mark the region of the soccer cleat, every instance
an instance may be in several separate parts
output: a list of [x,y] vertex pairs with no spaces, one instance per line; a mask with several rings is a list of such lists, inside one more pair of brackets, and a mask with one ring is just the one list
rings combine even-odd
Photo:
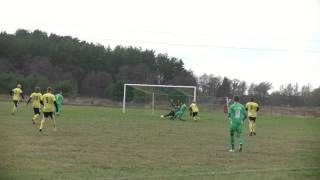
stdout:
[[242,144],[240,144],[239,147],[239,152],[242,152]]
[[253,134],[253,132],[250,132],[250,136],[254,135]]
[[39,132],[42,132],[42,129],[39,129]]
[[230,149],[229,152],[235,152],[235,150],[234,149]]
[[256,134],[254,131],[253,133],[254,137]]

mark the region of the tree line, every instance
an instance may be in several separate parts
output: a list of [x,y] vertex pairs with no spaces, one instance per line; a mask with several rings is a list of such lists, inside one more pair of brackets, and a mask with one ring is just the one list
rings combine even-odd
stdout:
[[67,96],[78,96],[103,97],[118,100],[122,99],[123,83],[162,84],[192,85],[198,87],[198,95],[206,96],[223,97],[235,95],[244,95],[248,94],[262,99],[267,103],[268,101],[281,105],[288,103],[295,105],[307,104],[320,105],[320,92],[319,88],[312,91],[310,85],[305,85],[299,88],[297,84],[293,84],[283,85],[279,91],[268,94],[273,85],[269,82],[263,82],[256,84],[248,84],[244,81],[218,76],[204,74],[197,78],[191,70],[186,69],[182,60],[175,57],[169,57],[168,54],[156,54],[154,50],[143,49],[130,46],[126,47],[120,45],[113,48],[105,47],[100,44],[95,44],[84,41],[68,36],[61,36],[37,30],[31,32],[23,29],[19,29],[13,34],[9,34],[5,32],[0,32],[0,93],[6,93],[18,83],[23,84],[24,92],[31,92],[35,86],[39,86],[44,87],[51,86],[56,89],[63,89]]
[[251,83],[250,85],[245,82],[238,79],[230,79],[226,77],[217,76],[204,74],[198,78],[198,86],[200,91],[202,95],[206,96],[223,97],[231,97],[234,95],[240,95],[247,101],[254,96],[256,100],[266,105],[291,106],[320,106],[320,87],[313,90],[310,84],[302,85],[300,88],[297,83],[292,85],[292,83],[281,85],[278,91],[273,91],[271,94],[270,91],[272,88],[272,83],[265,81],[261,82],[257,84]]
[[118,99],[122,96],[119,92],[123,89],[123,83],[173,84],[192,85],[196,85],[196,79],[191,71],[185,69],[184,64],[182,60],[174,57],[170,57],[166,54],[156,54],[154,50],[142,50],[142,48],[117,46],[113,49],[97,44],[90,43],[68,36],[61,36],[54,34],[50,34],[37,30],[31,32],[21,29],[12,34],[4,32],[0,32],[0,89],[1,93],[5,93],[18,82],[22,83],[26,92],[31,92],[33,87],[37,85],[43,87],[50,85],[56,88],[64,89],[67,95],[78,96],[84,96],[107,97]]

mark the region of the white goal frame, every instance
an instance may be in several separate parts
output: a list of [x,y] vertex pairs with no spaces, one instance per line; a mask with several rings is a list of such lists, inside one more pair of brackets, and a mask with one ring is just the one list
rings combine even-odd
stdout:
[[[194,97],[194,102],[196,102],[196,86],[185,86],[169,85],[159,85],[143,84],[129,84],[125,83],[124,85],[123,102],[123,113],[125,113],[126,109],[126,92],[127,86],[132,86],[149,87],[161,87],[178,88],[182,88],[193,89],[194,91],[194,95],[193,93]],[[154,93],[152,93],[152,113],[154,113]]]

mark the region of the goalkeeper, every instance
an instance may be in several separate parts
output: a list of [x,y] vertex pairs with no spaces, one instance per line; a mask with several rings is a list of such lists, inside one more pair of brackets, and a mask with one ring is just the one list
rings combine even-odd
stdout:
[[228,116],[230,120],[230,124],[229,128],[230,132],[230,139],[231,149],[228,151],[233,152],[235,151],[234,138],[234,133],[237,132],[237,137],[239,145],[239,152],[243,151],[242,150],[242,147],[243,141],[241,136],[242,134],[243,121],[246,119],[247,115],[246,111],[243,105],[239,103],[239,98],[238,96],[234,96],[234,102],[230,107],[228,112]]
[[187,107],[185,103],[183,103],[180,107],[180,109],[176,112],[174,116],[169,119],[172,120],[173,120],[177,118],[181,120],[184,120],[182,118],[183,114],[187,111]]

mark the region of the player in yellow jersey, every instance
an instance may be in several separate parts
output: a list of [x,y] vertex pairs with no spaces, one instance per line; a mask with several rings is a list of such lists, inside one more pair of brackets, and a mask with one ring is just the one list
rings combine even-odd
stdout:
[[43,128],[45,121],[50,117],[53,122],[54,131],[56,131],[56,122],[54,118],[54,109],[57,113],[58,112],[58,108],[55,97],[52,93],[52,88],[50,87],[47,88],[47,93],[43,95],[40,102],[43,106],[43,118],[41,121],[40,127],[39,131],[41,132]]
[[196,103],[194,102],[192,103],[191,103],[189,107],[190,111],[192,114],[193,120],[196,121],[200,119],[198,116],[199,110],[199,109]]
[[22,88],[21,84],[17,84],[17,87],[13,89],[10,92],[10,96],[11,94],[14,105],[12,110],[12,114],[14,114],[15,113],[17,109],[21,98],[24,99],[23,92],[21,88]]
[[32,119],[33,124],[35,124],[35,120],[40,116],[40,109],[41,105],[40,103],[42,96],[41,92],[40,91],[40,87],[35,87],[35,90],[34,91],[30,96],[27,102],[27,106],[29,104],[32,99],[32,106],[34,111],[34,115]]
[[248,113],[249,122],[250,136],[255,135],[256,135],[256,132],[255,127],[256,129],[256,124],[257,112],[259,111],[259,107],[257,103],[255,101],[254,103],[254,98],[250,98],[250,102],[246,103],[246,110]]

